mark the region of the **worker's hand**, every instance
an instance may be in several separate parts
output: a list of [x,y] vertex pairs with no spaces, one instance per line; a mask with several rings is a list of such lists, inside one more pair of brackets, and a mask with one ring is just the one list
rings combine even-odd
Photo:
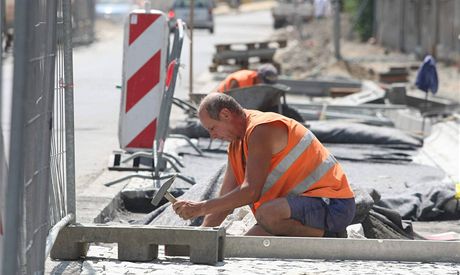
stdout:
[[204,208],[204,201],[200,202],[189,201],[185,200],[177,200],[172,206],[177,215],[179,215],[182,219],[186,220],[194,218],[205,215]]

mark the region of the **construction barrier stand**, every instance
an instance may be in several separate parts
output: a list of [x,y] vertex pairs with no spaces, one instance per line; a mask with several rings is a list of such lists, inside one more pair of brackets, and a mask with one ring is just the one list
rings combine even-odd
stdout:
[[165,88],[166,63],[169,32],[165,14],[161,11],[153,10],[149,13],[141,10],[131,12],[125,26],[125,33],[123,54],[122,91],[119,124],[119,138],[120,148],[129,152],[152,150],[154,138],[156,133],[161,104]]

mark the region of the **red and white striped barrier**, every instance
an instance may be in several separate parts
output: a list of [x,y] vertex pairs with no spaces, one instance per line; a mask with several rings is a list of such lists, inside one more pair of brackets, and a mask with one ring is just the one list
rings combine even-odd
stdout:
[[119,124],[119,136],[120,148],[130,152],[142,150],[152,150],[153,142],[156,132],[159,114],[165,86],[165,75],[167,54],[167,50],[169,31],[165,14],[160,11],[152,10],[150,14],[142,11],[133,11],[129,16],[125,29],[123,60],[123,79],[121,104]]

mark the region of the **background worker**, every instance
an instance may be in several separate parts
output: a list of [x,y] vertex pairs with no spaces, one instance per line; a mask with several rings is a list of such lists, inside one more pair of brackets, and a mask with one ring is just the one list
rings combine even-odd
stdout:
[[248,235],[278,235],[291,236],[334,237],[343,232],[353,219],[355,211],[354,195],[341,166],[336,160],[309,130],[296,121],[275,113],[244,109],[231,97],[222,93],[211,93],[205,97],[200,105],[198,113],[201,123],[209,132],[212,138],[219,138],[230,142],[228,150],[228,162],[219,197],[199,202],[180,200],[173,204],[174,211],[183,219],[188,219],[205,216],[202,226],[219,226],[229,213],[239,206],[250,205],[257,221],[256,225],[247,232]]
[[276,68],[271,64],[266,63],[260,66],[257,71],[251,70],[240,70],[230,74],[220,83],[217,89],[218,92],[225,92],[232,89],[252,86],[260,83],[273,84],[277,83],[278,77],[278,72]]

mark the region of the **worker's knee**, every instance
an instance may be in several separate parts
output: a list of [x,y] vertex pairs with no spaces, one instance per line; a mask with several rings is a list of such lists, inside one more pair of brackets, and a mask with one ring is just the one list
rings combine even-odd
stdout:
[[271,204],[265,203],[260,206],[257,210],[255,216],[257,223],[261,225],[264,229],[271,231],[272,231],[274,226],[273,226],[276,222],[276,215],[273,215],[273,211]]

